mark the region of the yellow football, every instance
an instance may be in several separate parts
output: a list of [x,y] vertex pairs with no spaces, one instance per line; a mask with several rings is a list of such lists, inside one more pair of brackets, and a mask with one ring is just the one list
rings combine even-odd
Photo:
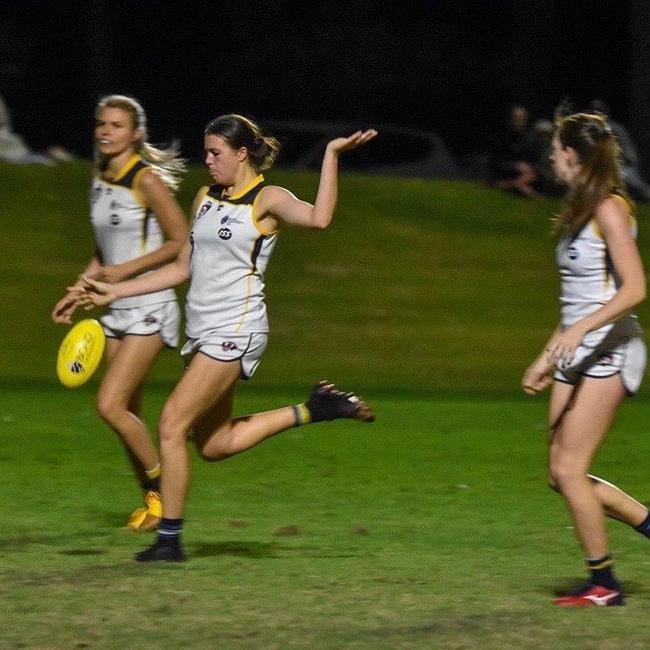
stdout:
[[98,367],[103,355],[105,344],[105,335],[101,325],[96,319],[86,319],[79,322],[72,327],[63,340],[59,348],[57,360],[57,374],[60,381],[65,387],[72,388],[79,387],[90,379]]

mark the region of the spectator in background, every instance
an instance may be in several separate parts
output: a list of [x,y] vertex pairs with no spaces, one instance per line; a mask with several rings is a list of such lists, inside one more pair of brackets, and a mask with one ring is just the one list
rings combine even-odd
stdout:
[[534,132],[530,125],[529,112],[523,105],[513,105],[510,109],[504,129],[494,135],[491,148],[489,168],[490,180],[496,187],[513,191],[523,196],[536,196],[538,193],[534,186],[537,176],[535,169],[535,163],[537,158]]
[[547,196],[554,196],[558,197],[564,195],[565,189],[558,181],[555,174],[550,157],[552,152],[552,143],[554,131],[554,125],[552,121],[547,119],[540,119],[535,122],[533,127],[534,135],[534,149],[535,157],[534,166],[536,177],[534,184],[534,189],[541,194]]
[[627,129],[620,123],[610,118],[610,109],[602,99],[593,99],[589,105],[590,111],[604,115],[612,131],[617,138],[620,150],[621,177],[629,193],[634,200],[641,201],[650,201],[650,186],[642,177],[639,168],[640,162],[637,149]]
[[0,161],[16,163],[31,163],[51,165],[57,162],[66,162],[73,158],[71,154],[62,147],[57,145],[49,147],[46,154],[34,152],[29,147],[21,136],[13,131],[10,111],[4,98],[0,94]]

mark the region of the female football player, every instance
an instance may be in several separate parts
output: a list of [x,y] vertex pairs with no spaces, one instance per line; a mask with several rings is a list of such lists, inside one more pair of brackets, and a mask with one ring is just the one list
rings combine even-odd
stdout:
[[190,470],[186,442],[190,433],[202,457],[215,462],[242,452],[275,434],[298,425],[344,417],[366,421],[375,419],[367,405],[354,394],[344,393],[324,381],[314,387],[306,403],[233,419],[233,400],[238,379],[252,377],[267,344],[268,326],[264,292],[264,274],[281,225],[323,229],[331,223],[337,200],[338,156],[365,143],[377,135],[372,129],[329,141],[324,155],[319,186],[314,205],[300,200],[284,188],[266,184],[261,172],[273,164],[280,147],[275,139],[262,133],[257,123],[238,115],[224,115],[211,122],[204,132],[205,161],[214,184],[201,189],[194,200],[194,227],[177,260],[145,277],[112,284],[87,279],[87,286],[92,289],[80,297],[88,307],[174,286],[190,278],[186,307],[186,331],[188,339],[182,350],[187,369],[165,404],[159,426],[162,463],[163,518],[155,545],[135,556],[138,561],[184,560],[180,538]]
[[617,142],[602,115],[574,114],[559,120],[553,140],[551,160],[558,179],[568,187],[565,207],[557,222],[558,233],[557,260],[561,278],[561,320],[541,353],[524,374],[522,385],[527,394],[535,394],[553,382],[549,411],[550,451],[549,457],[550,483],[563,497],[572,516],[577,535],[585,553],[590,575],[588,582],[573,592],[556,600],[560,606],[622,605],[624,593],[614,573],[605,527],[605,515],[623,521],[650,538],[650,519],[647,508],[610,483],[588,473],[593,457],[602,443],[624,397],[638,390],[644,370],[646,355],[642,334],[632,310],[646,297],[645,273],[635,241],[636,229],[631,203],[623,190],[619,174]]
[[[176,257],[187,235],[187,220],[174,197],[184,165],[175,149],[160,150],[147,142],[146,116],[141,105],[130,96],[112,95],[103,98],[96,107],[94,138],[96,169],[91,188],[90,216],[96,242],[96,251],[82,272],[84,276],[111,282],[142,276]],[[135,530],[155,529],[161,517],[159,456],[146,425],[139,417],[142,385],[154,361],[164,346],[177,347],[180,318],[175,293],[171,288],[116,300],[101,318],[107,341],[106,354],[107,368],[98,392],[97,407],[100,415],[122,440],[144,492],[144,507],[137,509],[129,519],[128,526]],[[70,291],[53,309],[52,317],[55,322],[69,324],[77,304],[74,291]]]

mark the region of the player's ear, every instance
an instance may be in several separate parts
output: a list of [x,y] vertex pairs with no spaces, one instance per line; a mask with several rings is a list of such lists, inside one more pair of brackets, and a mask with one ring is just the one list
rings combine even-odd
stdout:
[[237,151],[237,159],[239,162],[243,162],[247,159],[248,155],[248,149],[245,147],[240,147]]
[[133,135],[132,142],[139,142],[143,140],[144,136],[144,132],[142,128],[136,128],[134,131]]
[[565,146],[564,149],[567,155],[567,160],[570,165],[575,165],[580,163],[580,159],[575,149],[569,146]]

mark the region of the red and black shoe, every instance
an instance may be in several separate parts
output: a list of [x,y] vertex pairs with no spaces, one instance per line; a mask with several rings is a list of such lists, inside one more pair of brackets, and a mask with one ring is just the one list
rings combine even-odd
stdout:
[[556,605],[566,607],[617,606],[624,605],[624,594],[621,588],[615,589],[611,589],[601,586],[588,583],[566,595],[552,601]]

